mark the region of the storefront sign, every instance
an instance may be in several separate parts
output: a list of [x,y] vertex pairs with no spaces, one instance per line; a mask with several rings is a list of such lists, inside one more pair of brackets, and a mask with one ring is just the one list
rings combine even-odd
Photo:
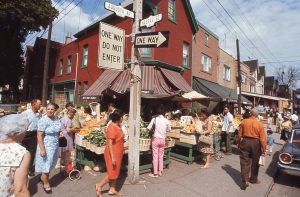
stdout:
[[100,22],[99,44],[98,53],[98,67],[101,68],[109,69],[122,70],[124,69],[124,50],[125,36],[125,32],[124,30],[107,24],[102,22]]

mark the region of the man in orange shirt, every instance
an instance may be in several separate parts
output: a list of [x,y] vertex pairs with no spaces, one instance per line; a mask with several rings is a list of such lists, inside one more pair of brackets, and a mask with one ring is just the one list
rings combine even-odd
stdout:
[[[242,121],[238,135],[237,141],[241,152],[240,157],[241,172],[242,182],[241,189],[244,190],[248,187],[248,182],[255,184],[259,184],[260,182],[257,177],[258,177],[259,167],[259,160],[260,156],[265,154],[267,145],[266,140],[266,136],[263,125],[258,119],[258,111],[255,109],[251,109],[251,117]],[[250,171],[252,173],[249,180]]]

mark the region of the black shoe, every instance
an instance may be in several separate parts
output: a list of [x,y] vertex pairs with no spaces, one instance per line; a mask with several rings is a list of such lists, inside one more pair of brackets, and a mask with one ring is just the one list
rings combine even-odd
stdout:
[[232,155],[232,152],[226,152],[223,154],[228,155]]
[[31,177],[35,176],[35,172],[30,172],[27,174]]
[[252,184],[260,184],[262,182],[258,180],[254,181],[252,181],[251,178],[249,182]]
[[242,190],[246,190],[246,188],[250,185],[247,183],[243,183],[240,188]]
[[47,188],[44,188],[44,185],[43,188],[45,192],[45,193],[50,194],[52,194],[52,188],[51,187]]

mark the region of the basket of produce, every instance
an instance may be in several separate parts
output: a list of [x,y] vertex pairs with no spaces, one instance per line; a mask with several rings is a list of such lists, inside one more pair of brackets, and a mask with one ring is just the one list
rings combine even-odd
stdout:
[[105,148],[105,146],[101,146],[103,147],[97,147],[95,153],[99,155],[102,154],[104,154]]
[[83,138],[83,139],[87,141],[84,143],[86,144],[86,148],[92,151],[93,152],[97,152],[97,147],[103,147],[107,144],[106,143],[105,133],[104,133],[99,130],[94,130],[88,135]]
[[175,140],[171,138],[167,137],[169,138],[166,138],[165,148],[168,148],[176,146],[175,145]]
[[149,131],[148,133],[147,129],[145,129],[141,128],[139,143],[139,147],[140,151],[146,151],[150,150],[151,145],[151,141]]

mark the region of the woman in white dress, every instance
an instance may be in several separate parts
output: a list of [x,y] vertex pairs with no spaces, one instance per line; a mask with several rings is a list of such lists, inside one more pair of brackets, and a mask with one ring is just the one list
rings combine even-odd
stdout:
[[26,115],[18,114],[13,115],[8,115],[0,118],[0,197],[9,197],[13,196],[20,197],[18,196],[26,197],[30,196],[27,186],[29,165],[30,165],[30,153],[23,147],[19,144],[23,139],[29,123]]

